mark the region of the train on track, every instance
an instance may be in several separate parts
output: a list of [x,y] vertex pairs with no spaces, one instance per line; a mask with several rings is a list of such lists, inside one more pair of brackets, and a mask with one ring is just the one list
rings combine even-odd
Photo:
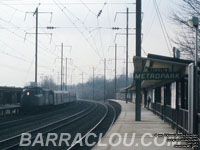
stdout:
[[21,99],[21,108],[23,109],[27,109],[31,108],[32,109],[35,107],[39,107],[53,105],[57,105],[71,102],[76,101],[76,94],[72,92],[64,91],[55,91],[36,86],[28,86],[23,89]]

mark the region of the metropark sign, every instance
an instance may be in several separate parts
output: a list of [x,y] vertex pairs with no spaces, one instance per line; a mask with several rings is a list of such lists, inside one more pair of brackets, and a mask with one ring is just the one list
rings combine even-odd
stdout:
[[180,73],[176,72],[135,72],[133,77],[135,81],[136,80],[179,80],[181,76]]

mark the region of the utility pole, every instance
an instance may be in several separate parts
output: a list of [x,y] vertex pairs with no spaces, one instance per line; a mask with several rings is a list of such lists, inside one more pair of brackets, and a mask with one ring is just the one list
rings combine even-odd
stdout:
[[73,79],[72,77],[73,77],[71,74],[71,90],[73,90],[73,83],[72,85],[73,81],[72,83]]
[[82,75],[82,99],[83,97],[83,71],[81,75]]
[[67,66],[68,68],[67,63],[68,59],[66,57],[66,79],[65,83],[66,89],[65,89],[67,92]]
[[[194,76],[193,74],[194,81],[192,99],[194,99],[189,101],[190,105],[189,111],[189,115],[191,119],[189,119],[189,133],[196,134],[198,134],[198,121],[197,116],[199,109],[198,111],[199,103],[199,87],[198,70],[198,65],[199,59],[198,55],[199,47],[199,41],[198,37],[199,27],[199,22],[200,22],[198,17],[194,16],[191,17],[193,18],[189,20],[188,23],[190,27],[195,28],[195,52],[194,69]],[[191,111],[190,109],[191,107]]]
[[[127,7],[127,20],[126,24],[127,22],[126,29],[126,88],[128,85],[128,37],[129,23],[129,10]],[[128,101],[128,97],[127,96],[128,94],[126,89],[125,99],[127,104]]]
[[104,58],[104,102],[105,104],[106,96],[106,58]]
[[38,59],[38,7],[37,7],[34,13],[35,16],[36,14],[36,30],[35,35],[36,33],[35,40],[35,82],[37,85],[37,73]]
[[[199,27],[198,29],[199,25],[199,20],[198,18],[195,19],[198,19],[197,23],[198,21],[198,23],[195,29],[196,33],[195,50],[195,77],[194,75],[195,79],[195,85],[194,83],[195,89],[195,101],[194,114],[194,118],[197,116],[199,109],[199,84],[198,69],[198,63],[199,59],[198,55],[199,47],[199,42],[198,44],[199,40],[198,37]],[[199,119],[194,119],[194,128],[194,133],[198,134],[198,124],[197,120]]]
[[93,68],[93,102],[94,100],[94,66]]
[[115,80],[114,84],[115,88],[115,94],[114,98],[116,99],[117,87],[117,60],[125,60],[123,59],[117,59],[117,48],[119,47],[123,47],[125,50],[125,46],[118,46],[116,42],[114,46],[109,46],[108,50],[108,52],[110,47],[114,47],[115,49],[115,58],[113,59],[115,62]]
[[[62,45],[56,45],[57,48],[57,46],[61,47],[61,59],[60,57],[61,61],[61,75],[60,73],[61,78],[61,82],[60,89],[63,90],[64,80],[63,78],[64,74],[63,60],[63,53],[64,47],[70,47],[71,50],[72,46],[65,45],[67,46],[63,45],[63,43],[60,44]],[[66,69],[66,77],[67,75],[67,67]]]
[[[129,35],[134,35],[134,33],[129,33],[129,28],[130,30],[129,25],[129,14],[136,13],[134,12],[129,12],[129,7],[128,9],[127,7],[126,12],[119,12],[116,13],[114,21],[115,21],[116,17],[118,13],[124,13],[124,14],[126,13],[126,33],[118,33],[115,35],[115,39],[114,42],[116,39],[117,35],[126,35],[126,81],[125,86],[128,87],[128,45]],[[126,90],[125,95],[125,100],[127,104],[128,101],[128,94]],[[116,29],[120,29],[118,28],[113,28]]]
[[115,43],[115,100],[116,98],[117,84],[117,43]]
[[61,43],[61,92],[63,89],[63,43]]
[[[60,73],[58,71],[57,81],[58,86],[59,85],[59,79]],[[59,88],[57,85],[57,90],[59,90]]]
[[[141,16],[142,10],[141,12],[142,6],[142,0],[136,0],[136,55],[137,57],[141,57]],[[142,100],[141,91],[141,81],[136,81],[136,99],[135,120],[137,121],[141,121],[141,98]]]
[[29,34],[35,34],[35,83],[37,86],[38,79],[37,75],[38,77],[38,34],[50,34],[52,38],[52,33],[38,33],[38,27],[39,17],[38,17],[39,15],[37,14],[42,13],[50,13],[51,15],[51,19],[52,17],[52,12],[39,12],[38,10],[38,6],[35,11],[36,12],[26,12],[26,14],[24,19],[25,19],[27,14],[30,13],[34,15],[32,16],[36,16],[36,26],[35,33],[27,33],[26,32],[24,41],[26,39],[26,35]]

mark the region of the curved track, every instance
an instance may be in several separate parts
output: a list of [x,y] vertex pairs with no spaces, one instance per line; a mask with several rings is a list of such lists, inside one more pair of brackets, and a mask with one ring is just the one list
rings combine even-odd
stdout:
[[[8,137],[10,138],[5,138],[0,141],[0,149],[8,150],[9,149],[49,149],[62,149],[75,150],[79,149],[83,150],[87,150],[91,149],[94,145],[89,146],[83,141],[87,136],[92,133],[97,135],[97,138],[89,138],[88,142],[93,143],[97,143],[99,139],[100,134],[104,135],[109,130],[116,120],[120,112],[118,106],[115,102],[105,103],[107,104],[88,101],[81,101],[78,107],[72,106],[71,108],[60,110],[56,112],[47,113],[39,115],[33,116],[29,118],[4,123],[0,124],[0,129],[3,129],[3,132],[6,128],[6,124],[11,127],[15,124],[15,128],[20,128],[21,124],[29,125],[30,127],[30,122],[34,122],[38,120],[42,120],[50,115],[55,115],[53,119],[50,122],[46,121],[46,123],[34,129],[29,129],[24,132],[29,133],[32,135],[31,141],[34,141],[38,133],[42,133],[43,138],[46,139],[48,133],[56,133],[59,135],[62,133],[70,133],[71,137],[69,141],[70,145],[63,143],[58,147],[52,144],[45,146],[37,145],[33,147],[32,146],[24,147],[19,147],[21,135],[24,131],[18,134],[13,135]],[[81,138],[73,144],[73,140],[77,133],[81,133]],[[63,116],[64,111],[67,115]],[[29,121],[29,124],[24,122]],[[84,145],[80,145],[81,142]],[[56,115],[53,113],[57,113]]]
[[[81,109],[74,111],[73,112],[73,113],[64,117],[63,115],[63,111],[62,110],[60,115],[62,115],[61,119],[54,121],[52,119],[50,123],[45,123],[45,125],[38,127],[34,129],[23,131],[27,133],[32,133],[30,134],[34,135],[38,133],[43,133],[47,132],[47,133],[51,131],[50,128],[54,129],[56,125],[57,126],[61,124],[66,124],[66,121],[69,121],[77,118],[81,118],[79,117],[88,113],[87,112],[91,110],[91,108],[95,108],[94,105],[95,104],[89,104],[87,107],[82,105],[78,105],[81,106]],[[0,149],[13,149],[18,147],[21,135],[22,131],[21,133],[11,136],[0,141]],[[26,125],[30,123],[34,124],[34,120],[32,121],[27,122],[29,123],[23,124]],[[22,123],[25,123],[26,119],[22,121],[24,122]],[[53,112],[55,113],[59,112],[57,111],[58,112]],[[54,117],[57,118],[58,116]],[[3,132],[4,130],[0,131]],[[43,116],[46,117],[46,116],[47,115]],[[20,120],[21,123],[22,120]],[[21,126],[17,127],[20,128],[20,127]],[[39,117],[41,117],[40,115]]]
[[[105,106],[107,107],[107,111],[103,117],[95,124],[93,126],[88,132],[86,132],[80,140],[70,146],[67,150],[80,150],[78,149],[84,150],[88,150],[92,149],[94,145],[90,145],[90,146],[85,143],[85,138],[88,138],[88,140],[87,142],[90,143],[95,143],[97,144],[101,137],[101,133],[103,137],[107,132],[112,127],[114,123],[117,119],[117,118],[121,112],[121,106],[117,103],[112,101],[108,101],[110,102],[103,106]],[[91,137],[89,138],[87,137],[91,134],[93,134],[97,135],[97,138]]]
[[20,118],[13,120],[7,121],[0,123],[0,131],[6,128],[13,127],[11,126],[16,126],[22,124],[26,122],[37,120],[53,115],[56,113],[59,113],[67,111],[65,110],[74,109],[75,107],[75,105],[72,105],[74,106],[60,108],[59,110],[55,110],[48,112],[46,112],[42,114],[33,115],[25,117],[21,116],[20,117]]

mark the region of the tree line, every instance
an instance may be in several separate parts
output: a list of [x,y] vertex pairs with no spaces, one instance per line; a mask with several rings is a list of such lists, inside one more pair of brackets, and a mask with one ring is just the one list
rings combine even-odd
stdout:
[[[76,85],[68,85],[67,88],[65,84],[63,87],[63,90],[66,90],[76,92],[78,98],[83,99],[93,100],[93,99],[97,101],[102,100],[104,100],[104,78],[102,77],[95,77],[94,80],[94,89],[93,86],[93,78],[91,78],[85,83],[80,83]],[[105,85],[105,98],[108,99],[114,99],[115,97],[115,79],[109,79],[111,80],[106,80]],[[57,85],[53,79],[51,78],[46,77],[44,78],[43,78],[40,84],[41,87],[53,90],[60,90],[60,85]],[[116,78],[116,92],[120,92],[123,88],[126,88],[126,84],[125,86],[126,80],[126,76],[124,75],[120,75],[120,76]],[[129,85],[132,83],[133,79],[132,77],[129,77],[128,84]],[[94,98],[93,95],[93,90],[94,92]],[[131,74],[130,76],[132,76]]]
[[[86,99],[93,99],[98,101],[100,100],[104,100],[104,78],[102,77],[95,77],[94,80],[94,90],[93,87],[93,78],[90,78],[86,83],[82,84],[80,83],[75,86],[76,91],[79,98]],[[105,99],[114,99],[115,97],[115,79],[110,79],[112,80],[106,80],[105,85]],[[126,76],[124,75],[119,75],[121,76],[117,77],[116,82],[117,83],[116,90],[117,93],[121,91],[124,88],[126,88],[126,84],[125,86],[126,80]],[[129,76],[128,85],[129,85],[133,82],[133,78],[132,77],[130,78]],[[94,92],[94,99],[93,96],[93,90]]]

